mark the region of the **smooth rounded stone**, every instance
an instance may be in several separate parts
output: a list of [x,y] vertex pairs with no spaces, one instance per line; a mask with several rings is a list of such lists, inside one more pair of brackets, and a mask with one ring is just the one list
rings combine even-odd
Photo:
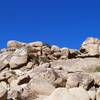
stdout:
[[28,87],[31,89],[31,93],[33,91],[37,91],[35,92],[41,95],[50,95],[55,89],[55,87],[53,85],[46,81],[40,80],[36,79],[38,80],[31,80],[29,84],[28,83]]
[[60,50],[60,48],[58,46],[54,45],[51,46],[51,51],[54,52],[59,52]]
[[69,49],[67,48],[62,48],[60,49],[61,53],[61,58],[65,58],[69,56]]
[[4,86],[0,84],[0,100],[7,100],[7,90]]
[[11,58],[10,63],[9,61],[10,67],[11,68],[20,68],[18,67],[24,64],[27,63],[28,53],[27,54],[27,49],[25,48],[19,48],[21,49],[16,49],[16,50]]
[[96,100],[100,100],[100,87],[99,87],[96,93]]
[[56,88],[58,89],[54,90],[52,94],[44,99],[45,100],[79,100],[77,98],[70,94],[69,90],[68,90],[65,88]]
[[44,99],[45,100],[90,100],[89,96],[87,92],[87,91],[82,88],[73,88],[69,89],[63,88],[57,88],[51,95]]
[[90,37],[88,38],[83,42],[81,46],[80,51],[84,53],[85,52],[86,54],[87,52],[89,56],[92,56],[99,55],[99,40],[96,38]]
[[10,48],[14,47],[18,48],[26,45],[26,43],[18,42],[20,41],[11,40],[9,42],[8,40],[7,47]]
[[82,44],[84,45],[93,43],[94,44],[99,44],[99,40],[96,38],[92,37],[88,37]]
[[29,46],[36,47],[41,47],[45,44],[43,42],[39,41],[34,41],[36,42],[32,42],[28,44]]
[[91,100],[96,100],[96,91],[88,91],[89,96]]
[[90,100],[89,96],[86,90],[80,87],[78,88],[70,88],[69,90],[70,94],[77,98],[77,100]]

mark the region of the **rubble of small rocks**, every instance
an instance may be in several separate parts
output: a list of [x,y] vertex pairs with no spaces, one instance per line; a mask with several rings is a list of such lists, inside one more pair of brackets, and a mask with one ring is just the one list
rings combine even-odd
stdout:
[[82,44],[80,48],[80,50],[72,49],[64,47],[65,48],[61,48],[55,45],[49,45],[40,41],[36,41],[29,43],[25,43],[13,40],[7,42],[7,48],[1,49],[0,52],[0,100],[100,100],[100,40],[96,38],[90,37],[89,36]]

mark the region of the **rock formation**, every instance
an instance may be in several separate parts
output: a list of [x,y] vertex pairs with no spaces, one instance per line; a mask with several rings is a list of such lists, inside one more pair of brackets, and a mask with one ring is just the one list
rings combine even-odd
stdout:
[[0,100],[100,100],[100,40],[92,37],[88,37],[82,44],[80,48],[80,50],[65,48],[61,48],[55,45],[49,45],[40,41],[37,41],[29,43],[24,43],[17,41],[12,40],[7,42],[7,48],[1,49],[0,52]]

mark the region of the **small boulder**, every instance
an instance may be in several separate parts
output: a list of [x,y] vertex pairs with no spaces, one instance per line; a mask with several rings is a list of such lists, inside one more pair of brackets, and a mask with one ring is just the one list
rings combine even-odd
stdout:
[[11,58],[10,63],[9,61],[10,67],[11,68],[20,68],[18,67],[24,64],[27,63],[28,53],[27,54],[27,49],[25,48],[19,48],[21,49],[16,49],[16,50]]
[[10,48],[14,47],[18,48],[26,45],[26,43],[18,42],[20,41],[11,40],[9,42],[8,40],[7,47]]
[[80,50],[82,53],[87,53],[89,57],[90,56],[98,56],[99,54],[99,40],[95,38],[91,37],[87,38],[82,44]]

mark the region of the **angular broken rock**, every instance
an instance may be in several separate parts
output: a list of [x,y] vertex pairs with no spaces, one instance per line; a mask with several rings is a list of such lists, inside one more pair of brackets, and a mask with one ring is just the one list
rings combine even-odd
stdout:
[[18,67],[26,63],[27,63],[28,54],[27,49],[23,47],[23,48],[16,49],[16,50],[11,58],[10,63],[9,61],[10,67],[11,68],[20,68]]

